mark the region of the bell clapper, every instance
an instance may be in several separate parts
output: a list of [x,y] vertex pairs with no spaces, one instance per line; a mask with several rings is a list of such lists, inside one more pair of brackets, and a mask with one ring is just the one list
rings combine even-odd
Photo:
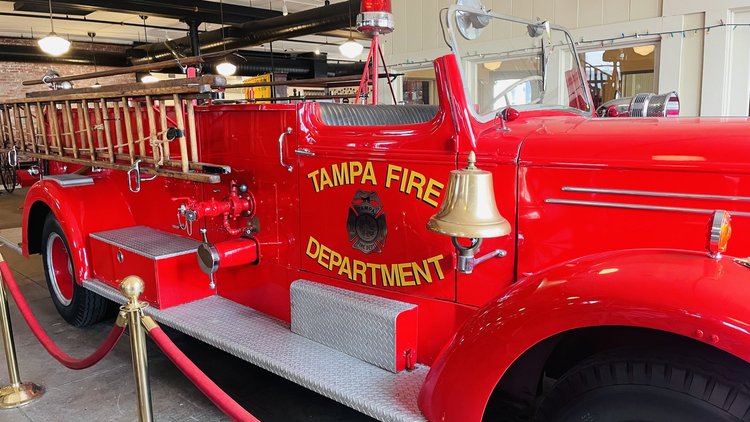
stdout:
[[[469,151],[466,168],[451,171],[446,191],[446,197],[437,213],[431,217],[427,224],[428,229],[437,233],[450,236],[453,244],[458,253],[456,268],[459,272],[468,274],[472,272],[475,266],[495,257],[503,257],[507,255],[506,251],[497,249],[478,258],[474,257],[479,251],[483,238],[489,238],[505,236],[511,233],[510,223],[499,213],[495,200],[492,182],[492,173],[476,168],[476,155],[474,151]],[[458,239],[469,239],[470,243],[467,247],[460,243]]]

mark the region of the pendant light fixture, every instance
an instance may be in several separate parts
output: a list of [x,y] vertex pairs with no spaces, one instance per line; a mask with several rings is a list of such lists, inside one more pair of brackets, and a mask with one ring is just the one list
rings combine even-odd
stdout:
[[352,36],[351,9],[351,0],[347,0],[349,8],[349,39],[344,43],[339,46],[339,50],[342,55],[347,58],[351,59],[357,57],[363,50],[363,46],[359,43],[355,41]]
[[641,45],[643,46],[639,46],[633,47],[634,52],[642,56],[647,56],[652,53],[655,49],[655,45]]
[[[230,62],[227,56],[225,56],[222,62],[221,62],[215,66],[216,71],[221,75],[227,77],[235,74],[237,68],[234,64]],[[224,31],[223,8],[223,0],[220,0],[220,13],[222,36],[222,43],[223,49],[226,53],[226,45],[224,39]]]
[[70,49],[71,42],[57,35],[54,31],[54,27],[52,15],[52,5],[51,0],[48,0],[50,16],[51,32],[45,37],[39,40],[38,44],[43,51],[48,54],[54,56],[59,56],[66,53]]
[[[90,44],[93,57],[94,73],[97,73],[96,50],[95,52],[94,45],[94,38],[96,34],[95,32],[91,31],[86,34],[91,38],[91,44]],[[95,88],[100,88],[103,86],[98,82],[98,78],[97,77],[94,84],[90,87]]]
[[287,16],[289,12],[288,11],[286,0],[282,0],[282,14],[283,16]]

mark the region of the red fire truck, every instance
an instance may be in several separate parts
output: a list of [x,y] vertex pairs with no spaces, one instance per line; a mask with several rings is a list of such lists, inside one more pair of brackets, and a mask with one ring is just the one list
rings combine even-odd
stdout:
[[[174,80],[140,88],[47,93],[4,104],[2,118],[12,129],[15,147],[37,158],[89,167],[78,174],[45,176],[28,191],[23,217],[23,252],[42,255],[52,299],[63,318],[78,327],[98,322],[121,297],[116,289],[121,278],[135,273],[147,283],[143,297],[156,320],[381,420],[478,421],[482,419],[577,420],[747,420],[750,416],[750,261],[732,257],[750,255],[750,176],[747,119],[597,118],[571,36],[562,28],[458,4],[445,13],[445,35],[453,53],[434,60],[439,105],[364,105],[304,102],[292,104],[212,103],[209,91],[222,84],[221,78],[201,77],[179,87]],[[669,106],[652,102],[630,116],[658,114]]]

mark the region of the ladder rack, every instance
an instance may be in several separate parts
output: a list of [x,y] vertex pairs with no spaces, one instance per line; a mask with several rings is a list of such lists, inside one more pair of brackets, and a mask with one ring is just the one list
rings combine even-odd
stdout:
[[148,84],[138,83],[106,86],[99,88],[86,88],[35,92],[27,94],[26,98],[0,102],[0,126],[5,147],[32,158],[57,161],[87,166],[128,171],[134,168],[138,161],[140,173],[206,183],[218,183],[221,175],[231,172],[227,166],[199,162],[194,100],[210,98],[211,88],[225,86],[226,80],[220,76],[203,76]]

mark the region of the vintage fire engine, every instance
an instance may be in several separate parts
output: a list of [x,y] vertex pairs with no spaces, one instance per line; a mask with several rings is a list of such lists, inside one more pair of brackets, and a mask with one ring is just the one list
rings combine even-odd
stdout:
[[[219,77],[163,82],[149,87],[44,93],[5,103],[1,114],[17,149],[40,159],[83,167],[77,174],[45,176],[29,190],[23,213],[23,252],[42,255],[52,299],[64,320],[81,327],[106,316],[120,280],[133,273],[145,279],[148,312],[161,322],[381,420],[478,421],[482,419],[587,420],[747,420],[750,413],[750,261],[732,257],[750,255],[750,180],[747,119],[596,118],[571,36],[562,28],[458,4],[446,11],[445,31],[453,53],[435,60],[439,106],[365,105],[302,102],[295,104],[232,104],[211,102],[210,91],[223,83]],[[391,19],[387,13],[367,13],[368,20]],[[502,33],[503,41],[486,41]]]

